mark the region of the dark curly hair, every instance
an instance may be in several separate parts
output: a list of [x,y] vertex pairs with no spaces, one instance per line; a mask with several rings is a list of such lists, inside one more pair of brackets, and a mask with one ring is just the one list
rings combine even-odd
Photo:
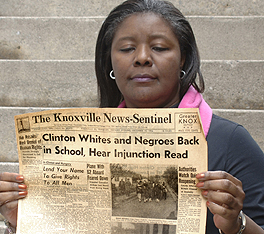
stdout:
[[[200,69],[200,59],[198,49],[192,29],[189,23],[180,11],[171,3],[166,1],[152,0],[128,0],[113,9],[103,23],[99,33],[96,45],[95,67],[100,98],[100,107],[117,107],[123,99],[123,97],[114,80],[110,79],[109,74],[112,69],[111,56],[111,47],[114,36],[118,26],[128,17],[136,13],[154,13],[166,20],[169,24],[173,32],[176,36],[179,42],[181,53],[185,58],[185,62],[183,68],[182,68],[186,73],[180,84],[180,100],[184,96],[191,84],[198,92],[204,92],[204,81]],[[198,76],[198,85],[196,80]]]

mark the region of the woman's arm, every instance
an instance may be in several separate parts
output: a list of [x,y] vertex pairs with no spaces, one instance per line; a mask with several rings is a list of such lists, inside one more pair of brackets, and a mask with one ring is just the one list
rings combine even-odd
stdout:
[[[5,173],[0,173],[0,213],[8,220],[13,231],[15,231],[17,223],[17,217],[18,199],[21,199],[27,196],[27,187],[24,183],[24,177],[16,173],[12,173],[4,172]],[[6,233],[8,233],[7,230]]]

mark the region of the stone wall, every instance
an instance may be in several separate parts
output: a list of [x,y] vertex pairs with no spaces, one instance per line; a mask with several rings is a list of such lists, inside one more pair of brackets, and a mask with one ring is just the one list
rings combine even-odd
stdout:
[[[53,108],[74,107],[96,107],[98,103],[97,90],[94,69],[94,46],[99,28],[110,9],[123,1],[117,0],[49,0],[45,1],[27,0],[22,1],[14,0],[0,0],[0,122],[0,171],[18,171],[18,163],[14,126],[14,115]],[[192,25],[196,37],[202,60],[202,69],[206,83],[205,99],[211,106],[216,114],[240,123],[245,126],[262,148],[264,149],[264,48],[264,0],[171,0],[186,16]],[[3,223],[0,223],[0,233],[4,233]]]

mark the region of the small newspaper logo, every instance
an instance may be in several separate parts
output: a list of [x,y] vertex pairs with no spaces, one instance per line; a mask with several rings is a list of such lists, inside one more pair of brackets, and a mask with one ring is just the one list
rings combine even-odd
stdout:
[[183,114],[176,114],[176,122],[177,120],[176,128],[177,132],[200,132],[200,129],[199,118],[197,114],[198,113],[185,113]]
[[29,118],[27,117],[23,118],[21,118],[17,119],[17,125],[18,131],[19,133],[24,132],[28,132],[30,131],[30,127]]

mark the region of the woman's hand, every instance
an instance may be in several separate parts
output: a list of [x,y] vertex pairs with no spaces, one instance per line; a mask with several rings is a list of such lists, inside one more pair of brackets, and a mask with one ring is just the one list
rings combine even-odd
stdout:
[[0,212],[10,223],[12,227],[16,228],[17,222],[17,217],[18,199],[24,198],[27,194],[27,190],[26,192],[27,186],[22,182],[24,182],[24,178],[23,176],[16,173],[12,173],[4,172],[5,173],[0,173]]
[[202,194],[207,200],[207,205],[209,209],[214,216],[214,222],[216,227],[222,230],[223,233],[228,234],[235,234],[240,230],[241,222],[238,217],[239,213],[243,207],[243,203],[245,196],[242,186],[242,182],[236,178],[226,172],[222,171],[206,171],[208,172],[198,174],[196,177],[199,181],[196,186],[202,190]]

